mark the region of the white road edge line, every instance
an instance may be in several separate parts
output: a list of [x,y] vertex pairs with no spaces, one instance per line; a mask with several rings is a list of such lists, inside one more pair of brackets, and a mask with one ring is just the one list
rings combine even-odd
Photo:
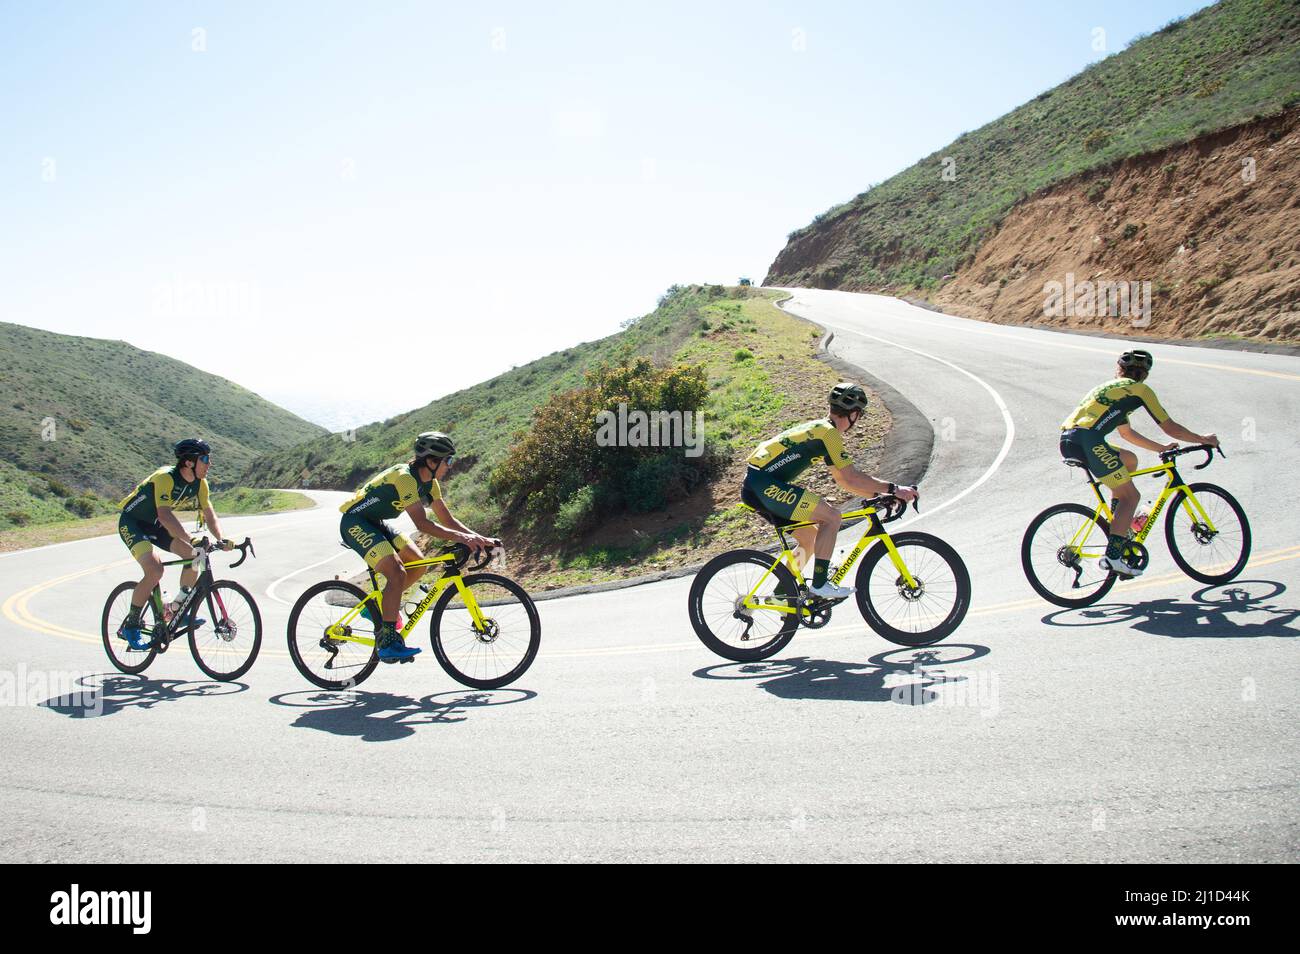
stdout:
[[[910,525],[943,510],[959,501],[989,480],[1006,459],[1014,442],[1015,426],[1006,403],[1000,394],[988,383],[971,372],[943,358],[878,336],[840,325],[838,330],[875,340],[887,345],[936,361],[966,376],[978,384],[988,392],[1001,413],[1006,433],[1002,446],[989,468],[974,482],[951,498],[935,507],[904,521],[898,528]],[[778,304],[783,307],[794,300],[793,296]],[[805,315],[800,315],[808,320],[820,322]]]
[[325,559],[298,569],[277,579],[268,585],[265,591],[267,596],[272,600],[287,606],[293,606],[290,602],[277,596],[275,592],[276,588],[293,577],[312,569],[322,566],[344,556],[350,555],[351,551],[341,549],[341,551]]

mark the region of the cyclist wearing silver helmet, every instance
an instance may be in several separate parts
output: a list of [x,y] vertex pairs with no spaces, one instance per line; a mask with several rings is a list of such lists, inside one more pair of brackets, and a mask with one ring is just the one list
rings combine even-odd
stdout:
[[1129,423],[1130,414],[1144,407],[1167,436],[1190,443],[1219,445],[1217,435],[1199,435],[1171,419],[1145,381],[1152,369],[1154,360],[1150,352],[1134,348],[1124,352],[1117,361],[1117,377],[1091,390],[1061,426],[1060,451],[1064,459],[1082,463],[1097,481],[1111,489],[1113,520],[1105,554],[1099,560],[1100,567],[1130,579],[1143,572],[1123,558],[1125,541],[1141,496],[1132,481],[1131,473],[1138,465],[1134,452],[1110,446],[1106,436],[1113,430],[1130,443],[1156,453],[1177,449],[1178,443],[1161,443],[1141,435]]
[[864,496],[891,493],[908,502],[916,497],[915,487],[901,487],[865,474],[856,469],[844,448],[842,436],[857,423],[869,402],[865,390],[857,384],[842,381],[829,392],[829,417],[799,424],[763,443],[750,455],[741,500],[779,526],[808,521],[816,525],[791,531],[799,545],[801,566],[814,555],[814,571],[810,593],[824,599],[843,599],[854,593],[854,588],[839,586],[828,580],[829,563],[842,522],[841,512],[812,492],[790,483],[819,459],[827,464],[837,485],[851,494]]
[[[477,534],[455,518],[443,499],[439,483],[450,471],[456,447],[446,433],[434,431],[421,433],[415,441],[413,459],[376,474],[341,508],[340,531],[343,543],[363,558],[370,567],[386,578],[382,594],[382,618],[376,633],[379,659],[389,663],[414,656],[421,650],[406,645],[396,627],[403,593],[423,575],[425,567],[407,571],[402,564],[422,559],[423,553],[403,535],[395,531],[386,521],[406,512],[418,530],[442,539],[463,543],[476,553],[500,542]],[[424,505],[428,504],[438,521],[430,520]]]

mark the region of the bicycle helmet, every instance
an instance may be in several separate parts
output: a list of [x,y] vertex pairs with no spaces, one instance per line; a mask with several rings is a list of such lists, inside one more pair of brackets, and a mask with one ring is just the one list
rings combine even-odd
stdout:
[[849,382],[841,382],[832,389],[829,396],[829,404],[832,409],[845,414],[865,409],[868,405],[868,398],[864,389],[859,385]]
[[210,445],[204,440],[197,438],[186,438],[177,442],[174,447],[175,456],[179,459],[197,458],[209,454],[211,450]]
[[422,432],[417,438],[414,445],[414,451],[416,458],[435,457],[440,459],[452,456],[455,452],[455,448],[451,439],[447,434],[438,431]]
[[1149,373],[1153,366],[1153,357],[1149,351],[1135,349],[1124,352],[1117,361],[1122,369],[1134,369],[1140,371],[1144,377]]

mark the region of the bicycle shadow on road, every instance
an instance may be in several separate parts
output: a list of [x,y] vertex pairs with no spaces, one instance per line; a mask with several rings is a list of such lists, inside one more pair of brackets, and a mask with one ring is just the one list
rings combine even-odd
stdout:
[[149,709],[161,704],[197,698],[230,695],[246,691],[249,687],[244,683],[201,680],[159,679],[116,673],[101,673],[79,677],[76,681],[76,688],[45,700],[37,705],[72,718],[98,718],[131,709]]
[[538,695],[534,690],[507,689],[479,690],[469,689],[439,693],[417,699],[388,692],[371,692],[359,690],[300,690],[271,697],[269,701],[276,705],[302,710],[291,726],[358,738],[366,742],[392,741],[413,736],[419,726],[464,722],[473,709],[531,701]]
[[1069,628],[1123,625],[1140,632],[1172,638],[1247,638],[1270,637],[1293,638],[1300,636],[1300,609],[1279,606],[1271,602],[1288,588],[1282,583],[1269,580],[1238,580],[1231,583],[1206,587],[1198,591],[1188,600],[1165,598],[1136,603],[1104,603],[1081,609],[1060,610],[1043,617],[1042,621],[1051,626]]
[[864,662],[846,662],[806,657],[720,664],[699,669],[693,673],[696,677],[718,681],[753,680],[766,692],[779,698],[867,702],[882,702],[916,706],[934,703],[939,697],[932,687],[967,682],[967,676],[947,673],[948,667],[967,663],[989,654],[989,647],[967,644],[945,644],[927,647],[895,649],[879,654]]

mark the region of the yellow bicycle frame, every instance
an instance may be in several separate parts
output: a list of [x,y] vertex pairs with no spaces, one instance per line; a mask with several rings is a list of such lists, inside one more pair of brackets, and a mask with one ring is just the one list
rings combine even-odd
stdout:
[[[1182,504],[1192,522],[1200,522],[1213,532],[1218,532],[1207,513],[1194,495],[1190,488],[1177,472],[1175,462],[1169,461],[1156,466],[1135,471],[1130,475],[1134,478],[1150,474],[1168,473],[1168,479],[1150,512],[1143,527],[1132,539],[1142,545],[1151,531],[1168,500],[1179,492],[1185,492]],[[1104,551],[1095,553],[1084,552],[1082,545],[1092,526],[1097,525],[1103,514],[1109,522],[1113,523],[1114,514],[1104,497],[1096,480],[1089,477],[1089,483],[1099,502],[1091,522],[1084,524],[1067,545],[1082,557],[1100,557]]]
[[[455,585],[470,614],[476,631],[485,632],[487,628],[486,621],[471,590],[465,586],[459,570],[453,570],[440,578],[433,584],[399,632],[404,641],[420,620],[428,607],[432,605],[448,586]],[[382,594],[377,584],[376,574],[372,568],[370,572],[372,588],[365,598],[338,620],[326,629],[326,636],[331,639],[369,646],[375,646],[375,638],[354,634],[349,624],[358,617],[367,604],[371,603],[382,612]],[[404,569],[425,568],[454,561],[456,555],[449,553],[403,564]]]
[[[917,585],[891,538],[876,515],[878,508],[871,506],[857,510],[845,512],[842,516],[845,521],[871,517],[872,524],[830,579],[838,585],[847,575],[870,545],[879,539],[884,543],[891,561],[906,584],[911,588]],[[796,563],[794,550],[785,537],[788,531],[817,525],[813,522],[806,521],[775,528],[784,548],[775,558],[773,563],[744,598],[742,606],[750,610],[764,610],[790,614],[799,612],[798,608],[782,604],[762,602],[758,601],[755,595],[764,582],[783,560],[801,586],[807,581]]]

